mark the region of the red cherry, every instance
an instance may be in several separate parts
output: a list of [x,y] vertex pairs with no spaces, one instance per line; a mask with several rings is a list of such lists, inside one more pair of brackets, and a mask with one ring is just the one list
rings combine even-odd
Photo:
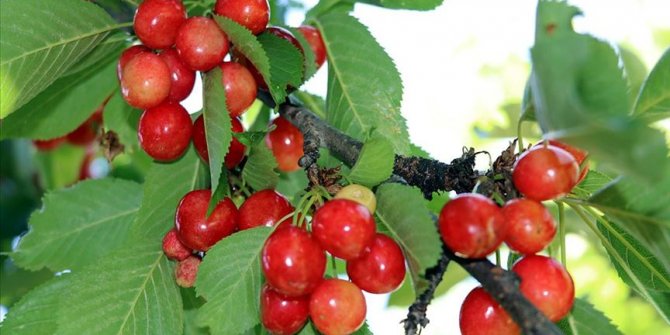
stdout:
[[[578,178],[577,184],[582,181],[585,177],[589,170],[589,163],[583,164],[589,153],[579,148],[574,147],[562,142],[555,140],[548,140],[549,144],[562,149],[566,151],[572,155],[575,159],[578,165],[581,169],[580,174]],[[541,143],[537,145],[542,145]]]
[[188,256],[185,260],[179,261],[175,269],[176,283],[180,286],[186,288],[192,287],[196,280],[199,267],[201,259],[196,256]]
[[132,106],[139,109],[146,109],[155,107],[165,101],[169,94],[171,87],[170,70],[166,63],[157,55],[149,52],[141,52],[131,58],[123,68],[121,79],[121,88],[123,96],[127,103]]
[[553,199],[560,197],[570,192],[577,182],[579,177],[579,168],[574,157],[565,150],[549,145],[547,146],[536,146],[523,153],[518,159],[513,168],[513,181],[515,186],[524,196],[533,200],[541,201]]
[[295,297],[310,294],[322,280],[326,264],[326,255],[320,245],[310,237],[309,233],[302,229],[291,225],[283,225],[268,238],[263,248],[261,259],[263,271],[269,284],[279,292],[287,296]]
[[242,65],[248,69],[255,81],[257,88],[259,88],[267,91],[268,87],[266,82],[262,75],[250,61],[242,54],[236,49],[233,49],[232,54],[232,59],[236,62]]
[[82,146],[86,146],[90,144],[95,141],[98,136],[99,131],[101,127],[102,119],[102,112],[103,108],[102,106],[97,110],[85,121],[77,128],[65,136],[68,142],[74,145]]
[[134,20],[134,30],[140,40],[148,47],[154,49],[163,49],[171,47],[175,42],[177,31],[181,24],[186,20],[187,14],[183,4],[178,0],[145,0],[138,6]]
[[151,49],[150,49],[143,45],[134,45],[124,50],[120,56],[119,60],[117,64],[117,76],[120,82],[122,75],[123,69],[128,62],[135,56],[140,53],[145,53],[143,52],[151,53]]
[[140,118],[138,129],[138,136],[139,142],[144,151],[155,160],[164,161],[171,161],[177,159],[185,152],[189,145],[192,133],[192,128],[191,119],[187,111],[178,103],[164,103],[157,107],[145,110]]
[[316,240],[330,253],[334,256],[347,260],[351,260],[361,256],[364,250],[371,245],[375,237],[376,227],[373,216],[365,206],[353,201],[346,199],[335,199],[325,203],[324,205],[317,209],[313,216],[312,225],[312,233]]
[[286,40],[295,46],[300,52],[304,54],[304,52],[300,43],[295,37],[292,32],[282,27],[276,26],[273,26],[269,27],[265,30],[266,32]]
[[538,255],[529,255],[524,257],[515,264],[511,269],[521,278],[520,289],[521,293],[553,322],[557,322],[567,315],[572,307],[575,295],[574,290],[574,285],[571,276],[563,266],[552,258]]
[[[193,127],[193,139],[194,145],[199,155],[205,162],[209,163],[209,159],[205,132],[203,115],[200,115],[196,120]],[[244,157],[246,147],[234,137],[233,137],[227,153],[224,159],[224,163],[228,169],[232,169],[240,163]],[[232,132],[235,133],[240,133],[244,131],[243,127],[238,118],[231,118]]]
[[269,21],[270,15],[268,1],[266,0],[217,0],[214,9],[215,13],[222,16],[227,17],[250,30],[254,34],[259,34],[265,29]]
[[295,210],[284,196],[272,189],[266,189],[255,193],[245,200],[240,209],[239,229],[244,230],[259,226],[264,226],[271,227],[278,223],[280,219],[293,212]]
[[527,199],[521,198],[508,201],[502,208],[502,212],[505,222],[504,226],[505,231],[504,235],[506,244],[513,250],[523,254],[534,254],[544,249],[551,241],[555,235],[556,231],[556,225],[550,212],[539,202]]
[[222,76],[222,83],[225,89],[226,104],[229,114],[233,117],[241,116],[253,102],[256,98],[257,88],[255,80],[250,71],[244,66],[238,63],[232,62],[225,62],[221,64]]
[[207,211],[211,197],[211,190],[195,190],[186,194],[181,200],[177,208],[175,219],[175,224],[180,240],[189,248],[200,251],[206,251],[224,237],[228,236],[236,230],[239,216],[237,208],[230,198],[225,198],[219,201],[209,217],[206,217]]
[[450,201],[442,208],[439,218],[439,228],[442,239],[451,250],[467,258],[483,258],[498,248],[503,239],[504,220],[499,207],[491,200],[479,194],[468,193],[459,195]]
[[177,231],[174,227],[163,237],[162,248],[165,254],[169,259],[181,261],[192,255],[192,250],[187,247],[179,240]]
[[325,335],[332,335],[351,334],[360,328],[365,320],[366,312],[366,301],[360,289],[353,283],[339,279],[326,279],[315,289],[310,298],[309,309],[310,316],[314,325],[319,331]]
[[277,161],[279,170],[285,172],[290,172],[301,169],[297,161],[304,155],[303,150],[303,146],[304,140],[303,135],[298,128],[282,117],[278,117],[271,122],[277,127],[266,135],[265,141],[266,145],[270,148]]
[[309,310],[309,297],[305,296],[292,298],[283,296],[266,284],[262,288],[260,300],[261,320],[263,325],[268,332],[273,335],[292,335],[297,333],[307,321]]
[[298,29],[309,43],[312,50],[314,52],[317,68],[321,67],[326,60],[326,48],[321,35],[319,31],[313,26],[304,25],[298,28]]
[[481,287],[476,287],[467,295],[461,307],[459,319],[459,326],[462,335],[488,335],[492,334],[501,335],[516,335],[520,334],[520,329],[503,308]]
[[352,282],[365,291],[378,294],[391,292],[397,289],[402,283],[404,279],[406,271],[405,266],[405,260],[402,251],[396,242],[385,235],[377,233],[371,245],[366,248],[360,257],[347,262],[347,273]]
[[50,151],[56,148],[62,144],[66,139],[65,135],[61,137],[44,140],[33,140],[33,143],[37,149],[37,150],[42,151]]
[[92,174],[91,168],[91,164],[95,158],[94,151],[90,150],[86,150],[86,152],[83,160],[80,166],[79,171],[78,181],[81,181],[95,177]]
[[176,40],[176,48],[182,61],[193,70],[202,71],[209,71],[222,61],[229,49],[229,42],[226,34],[222,31],[214,20],[204,17],[190,17],[179,29]]
[[191,70],[180,58],[175,48],[163,50],[159,56],[167,65],[171,73],[171,88],[167,99],[171,102],[179,102],[187,98],[190,94],[194,86],[195,80],[195,71]]

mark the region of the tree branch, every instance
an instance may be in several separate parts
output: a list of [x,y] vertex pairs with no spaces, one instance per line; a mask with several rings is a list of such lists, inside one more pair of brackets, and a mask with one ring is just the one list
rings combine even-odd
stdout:
[[[443,244],[443,254],[437,265],[426,271],[426,277],[430,283],[428,289],[421,294],[410,308],[407,319],[403,321],[406,334],[415,334],[429,323],[425,315],[427,307],[432,299],[450,260],[459,264],[482,284],[483,288],[497,300],[519,326],[524,334],[533,335],[561,334],[560,330],[519,292],[519,280],[515,274],[494,265],[486,259],[465,259],[457,256]],[[407,184],[419,187],[428,198],[435,191],[455,191],[459,193],[470,192],[478,182],[488,192],[497,192],[505,198],[515,197],[515,191],[500,175],[508,175],[513,159],[513,151],[507,150],[494,162],[492,170],[482,176],[474,170],[474,150],[464,150],[464,155],[448,164],[426,158],[395,156],[394,174],[404,179]],[[279,106],[278,110],[280,115],[296,126],[306,135],[305,148],[306,155],[301,159],[301,165],[309,171],[318,157],[318,147],[327,148],[331,154],[349,166],[354,166],[363,144],[326,123],[304,107],[289,101]],[[258,96],[269,106],[276,107],[269,96],[262,93]]]

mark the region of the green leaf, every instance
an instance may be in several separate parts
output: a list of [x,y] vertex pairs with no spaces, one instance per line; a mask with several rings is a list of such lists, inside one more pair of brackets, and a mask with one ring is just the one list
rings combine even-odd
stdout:
[[0,4],[0,34],[3,38],[0,42],[0,81],[2,88],[0,95],[0,118],[4,118],[22,106],[51,84],[103,40],[109,32],[119,27],[103,9],[92,3],[76,0],[2,0]]
[[315,19],[315,23],[321,34],[328,53],[329,75],[327,106],[327,120],[330,124],[357,139],[362,141],[372,128],[391,141],[395,152],[399,154],[407,154],[409,150],[409,138],[405,121],[400,112],[400,106],[403,90],[401,78],[392,60],[363,24],[350,15],[334,10]]
[[142,195],[140,185],[134,182],[108,178],[104,179],[83,181],[70,188],[48,193],[43,200],[43,208],[32,215],[29,222],[31,228],[28,234],[21,239],[12,257],[16,264],[28,269],[36,270],[46,267],[54,271],[60,271],[66,269],[77,269],[99,259],[124,242],[128,234],[130,226],[138,211]]
[[111,59],[118,60],[120,55],[126,46],[129,35],[124,31],[116,31],[110,34],[89,53],[76,63],[71,66],[62,76],[68,76],[89,68],[95,66],[100,63],[105,63]]
[[258,190],[273,188],[278,184],[278,175],[276,171],[277,163],[272,153],[263,142],[251,147],[248,158],[243,171],[242,176],[244,179],[253,189]]
[[270,64],[270,81],[266,81],[271,92],[282,92],[281,96],[272,95],[275,101],[283,102],[283,100],[286,96],[286,92],[287,85],[298,87],[302,84],[304,71],[303,66],[303,57],[299,50],[293,44],[286,40],[270,33],[265,32],[257,36],[259,42],[262,46],[269,58]]
[[380,136],[376,136],[366,141],[355,164],[352,168],[348,177],[352,182],[369,187],[375,186],[390,177],[393,171],[395,156],[392,148],[388,140]]
[[2,324],[2,332],[6,334],[23,335],[50,335],[55,333],[57,329],[57,316],[61,308],[59,302],[62,295],[66,290],[71,289],[69,275],[61,275],[52,279],[31,291],[23,297],[20,301],[13,305]]
[[208,301],[199,309],[198,322],[199,326],[209,326],[214,334],[240,334],[260,323],[259,316],[259,301],[262,279],[260,261],[260,254],[264,244],[273,229],[264,227],[240,231],[223,239],[209,250],[199,269],[196,284],[196,292]]
[[641,117],[648,121],[656,121],[670,117],[670,85],[667,84],[670,82],[670,48],[668,48],[649,74],[642,87],[634,109],[634,115]]
[[391,9],[399,9],[420,10],[425,11],[434,9],[442,4],[443,0],[365,0],[361,2],[372,4],[383,7]]
[[619,50],[625,73],[628,85],[629,102],[634,103],[640,91],[642,85],[648,74],[648,70],[642,60],[631,50],[623,46],[619,46]]
[[103,111],[104,129],[113,131],[117,134],[120,141],[125,147],[124,151],[128,153],[134,152],[139,148],[138,133],[138,126],[142,111],[135,109],[126,103],[119,90],[110,99]]
[[611,322],[611,320],[587,301],[580,298],[576,298],[570,314],[559,322],[557,324],[561,330],[566,335],[598,335],[605,334],[610,335],[623,334]]
[[[212,192],[216,191],[219,185],[219,178],[224,168],[224,160],[232,140],[232,126],[229,114],[226,105],[225,91],[222,80],[222,72],[219,66],[215,68],[207,73],[204,78],[204,108],[203,112],[205,133],[207,142],[207,149],[209,157],[209,167]],[[219,200],[212,197],[213,204],[216,204]]]
[[115,73],[116,69],[115,61],[111,58],[107,62],[58,80],[29,102],[10,116],[3,120],[3,131],[1,137],[6,138],[26,137],[33,139],[49,139],[64,135],[75,129],[92,115],[96,109],[117,89],[118,85]]
[[638,283],[652,290],[666,291],[670,291],[670,273],[649,250],[641,242],[618,226],[615,222],[602,218],[596,225],[606,240],[600,242],[609,244],[607,250],[612,261],[619,275],[629,286],[636,287]]
[[303,82],[304,82],[311,78],[316,72],[318,70],[315,58],[315,55],[309,43],[305,38],[303,34],[296,28],[286,26],[282,26],[293,34],[298,41],[302,48],[302,52],[300,52],[303,59],[303,71],[304,75]]
[[303,91],[298,90],[292,94],[308,109],[317,116],[322,119],[326,119],[326,103],[324,99],[320,96]]
[[425,270],[436,265],[441,255],[441,243],[436,226],[426,208],[426,204],[421,193],[417,188],[391,183],[387,183],[378,187],[376,194],[378,204],[376,214],[382,224],[387,228],[391,235],[399,244],[402,248],[409,265],[409,269],[413,279],[415,292],[421,293],[427,284],[424,277]]
[[586,199],[595,193],[599,191],[605,187],[612,182],[613,178],[601,172],[591,169],[590,168],[585,178],[576,186],[572,189],[571,194],[581,199]]
[[195,189],[202,189],[206,187],[202,177],[206,174],[200,161],[193,148],[189,148],[185,155],[176,161],[168,163],[155,162],[145,178],[142,204],[131,229],[133,236],[148,237],[160,239],[174,224],[174,216],[179,201],[189,192]]
[[113,254],[109,255],[81,272],[76,272],[71,276],[73,289],[62,292],[61,307],[58,322],[59,328],[57,334],[182,334],[183,320],[183,308],[179,290],[175,283],[173,266],[163,254],[160,237],[149,240],[139,239],[132,240]]

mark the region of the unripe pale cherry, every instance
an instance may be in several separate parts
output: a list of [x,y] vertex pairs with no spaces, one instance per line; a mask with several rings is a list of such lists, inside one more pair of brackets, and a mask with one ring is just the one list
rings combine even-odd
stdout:
[[209,71],[217,65],[222,62],[229,49],[229,43],[228,38],[213,19],[202,17],[190,17],[181,26],[178,31],[176,39],[176,48],[182,61],[193,70],[202,71]]
[[269,5],[267,0],[217,0],[214,9],[215,13],[222,16],[227,17],[250,30],[254,34],[259,34],[265,29],[269,21],[270,15]]
[[360,289],[354,283],[339,279],[325,279],[321,283],[310,296],[309,313],[314,326],[324,335],[344,335],[353,333],[361,327],[365,319],[367,309],[365,299]]
[[569,313],[572,307],[575,295],[573,282],[571,276],[563,266],[555,260],[549,257],[538,255],[527,255],[515,263],[511,270],[519,276],[521,282],[519,288],[524,296],[553,322],[559,321]]
[[171,161],[180,157],[187,149],[191,139],[192,131],[192,126],[191,119],[187,111],[178,103],[164,103],[159,106],[145,110],[140,118],[138,129],[138,136],[139,142],[144,151],[155,160],[162,161]]
[[271,123],[277,127],[266,135],[265,141],[266,145],[270,148],[274,156],[277,161],[279,170],[285,172],[292,172],[300,169],[298,162],[300,158],[304,155],[303,150],[304,138],[300,130],[281,116],[273,120]]
[[119,60],[117,64],[117,76],[120,82],[122,75],[123,69],[128,62],[138,54],[146,52],[151,53],[151,49],[150,49],[143,45],[134,45],[124,50],[120,55]]
[[499,207],[491,200],[479,194],[467,193],[459,195],[450,201],[442,208],[439,218],[439,228],[442,239],[451,250],[467,258],[483,258],[498,248],[503,241],[504,227],[504,221]]
[[179,261],[175,269],[176,283],[180,286],[186,288],[192,287],[196,280],[198,271],[201,261],[199,257],[192,255],[181,261]]
[[261,321],[265,329],[272,335],[292,335],[297,333],[303,326],[306,322],[309,314],[309,296],[293,297],[287,297],[279,293],[266,284],[262,289],[260,299]]
[[256,82],[250,71],[244,66],[235,62],[225,62],[220,65],[222,72],[222,83],[225,90],[226,102],[226,106],[231,117],[237,117],[243,114],[256,98],[257,90]]
[[312,50],[315,56],[315,60],[317,68],[321,67],[326,60],[326,48],[321,35],[319,31],[315,27],[307,25],[302,25],[298,29],[309,43]]
[[502,213],[505,221],[504,228],[505,243],[513,250],[522,254],[533,254],[541,251],[549,244],[555,235],[556,231],[556,226],[553,218],[550,212],[539,202],[523,198],[509,200],[502,208]]
[[135,15],[133,27],[136,34],[143,44],[153,49],[163,49],[171,47],[175,42],[177,32],[180,26],[187,18],[187,14],[185,8],[180,0],[144,0],[138,7]]
[[187,247],[179,240],[177,231],[174,227],[163,237],[162,248],[165,254],[169,259],[181,261],[192,255],[192,250]]
[[[196,120],[193,127],[193,142],[198,154],[205,162],[209,163],[209,157],[206,140],[206,135],[204,125],[204,118],[201,114]],[[243,160],[246,148],[239,140],[233,136],[231,143],[228,149],[228,152],[224,158],[224,163],[228,169],[232,169],[236,166]],[[231,118],[232,133],[240,133],[244,131],[244,128],[238,118]]]
[[513,181],[516,188],[526,197],[537,201],[541,201],[553,199],[561,197],[569,193],[576,184],[579,177],[579,168],[575,159],[571,154],[562,149],[551,145],[545,146],[537,146],[532,148],[520,155],[513,168]]
[[370,212],[374,214],[376,207],[376,198],[373,192],[368,188],[364,186],[356,184],[351,184],[344,187],[337,192],[334,197],[336,199],[348,199],[359,203],[365,206]]
[[140,52],[129,60],[127,64],[123,67],[121,78],[121,91],[124,98],[129,105],[139,109],[146,109],[156,107],[165,101],[169,95],[171,87],[170,70],[166,63],[157,55],[150,52]]
[[239,210],[240,214],[239,229],[244,230],[259,226],[264,226],[271,227],[278,223],[281,219],[294,211],[293,207],[284,196],[272,189],[264,189],[253,194],[243,202]]
[[174,48],[170,48],[162,51],[159,55],[160,58],[164,60],[171,72],[171,88],[167,100],[171,102],[181,102],[189,96],[194,86],[196,73],[192,70],[183,62]]
[[405,259],[401,249],[395,241],[389,237],[385,235],[377,233],[372,243],[363,252],[361,256],[355,259],[347,261],[346,271],[352,282],[365,291],[379,294],[392,292],[398,288],[404,280],[406,271],[405,266]]
[[294,297],[308,295],[315,289],[322,280],[326,265],[326,254],[318,243],[304,229],[291,225],[281,225],[267,240],[262,250],[261,259],[262,269],[268,284],[283,295]]
[[186,194],[181,200],[177,208],[175,218],[175,224],[180,241],[193,250],[206,251],[220,240],[225,237],[233,233],[236,229],[239,215],[236,207],[230,198],[225,198],[219,201],[209,217],[206,217],[207,211],[211,197],[211,190],[195,190]]
[[520,329],[503,308],[481,287],[475,287],[466,297],[461,307],[459,319],[459,326],[462,335],[488,335],[492,334],[501,335],[516,335],[520,334]]
[[346,199],[334,199],[327,202],[315,211],[312,222],[312,233],[316,240],[332,255],[347,260],[351,260],[360,257],[365,249],[371,245],[376,233],[376,225],[373,216],[366,207],[356,202]]

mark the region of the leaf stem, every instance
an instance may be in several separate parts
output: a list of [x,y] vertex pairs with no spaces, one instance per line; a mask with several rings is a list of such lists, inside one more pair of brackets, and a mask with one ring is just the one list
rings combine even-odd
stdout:
[[566,235],[565,212],[565,208],[563,202],[557,202],[558,209],[559,227],[560,256],[562,265],[566,267],[566,243],[565,239]]

